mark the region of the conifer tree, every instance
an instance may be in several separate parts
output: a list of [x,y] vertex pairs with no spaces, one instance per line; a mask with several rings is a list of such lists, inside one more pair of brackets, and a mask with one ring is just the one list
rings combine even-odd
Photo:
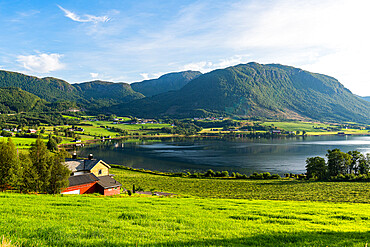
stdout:
[[11,175],[12,169],[16,166],[17,160],[17,155],[16,148],[14,144],[11,139],[10,137],[7,142],[8,143],[2,142],[0,142],[0,186],[2,190],[10,188],[11,184]]
[[17,188],[20,192],[30,192],[37,191],[38,185],[38,174],[35,167],[34,167],[30,158],[28,154],[21,154],[23,153],[19,154],[19,160],[21,164],[21,167],[20,167],[18,180],[16,180],[16,184]]
[[47,143],[47,149],[51,151],[56,151],[58,150],[58,146],[56,141],[55,140],[55,139],[50,136],[49,135],[49,139]]
[[51,156],[50,161],[50,166],[51,174],[48,187],[47,192],[51,194],[55,194],[60,193],[62,188],[64,188],[68,187],[68,176],[69,178],[71,172],[68,168],[64,163],[65,157],[62,151],[57,153]]
[[47,148],[45,144],[41,139],[39,136],[35,143],[33,143],[30,149],[30,156],[31,162],[35,169],[37,174],[37,186],[36,192],[46,192],[48,189],[51,174],[50,159],[50,153],[47,149]]

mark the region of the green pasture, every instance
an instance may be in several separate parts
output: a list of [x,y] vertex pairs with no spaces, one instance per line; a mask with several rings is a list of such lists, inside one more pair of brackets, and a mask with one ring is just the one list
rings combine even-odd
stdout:
[[61,115],[65,118],[72,119],[79,119],[79,117],[72,116],[66,115]]
[[131,190],[133,186],[140,187],[147,191],[154,190],[152,191],[170,192],[184,196],[207,198],[248,199],[259,200],[279,200],[302,201],[346,202],[370,203],[370,183],[366,182],[328,182],[304,181],[288,179],[272,180],[249,180],[243,179],[221,178],[203,179],[175,177],[155,175],[147,173],[122,169],[115,166],[109,171],[116,175],[115,179],[121,182],[124,188]]
[[[348,135],[368,135],[370,134],[369,130],[350,129],[349,129],[343,129],[340,131],[339,132],[343,132]],[[330,131],[322,132],[315,131],[313,132],[308,132],[305,134],[310,135],[335,135],[339,133],[337,132],[339,131],[329,132]]]
[[295,131],[318,132],[327,132],[327,131],[313,128],[316,127],[321,127],[326,128],[332,126],[330,125],[325,124],[321,123],[303,122],[298,121],[296,122],[281,122],[274,121],[270,122],[265,122],[260,125],[267,126],[271,126],[276,127],[280,129],[283,129],[287,131]]
[[111,197],[95,196],[27,195],[8,193],[0,193],[0,212],[1,218],[0,235],[23,246],[359,246],[364,247],[370,238],[370,204],[363,204],[310,202],[245,200],[189,198],[171,198],[127,196]]
[[[27,138],[11,137],[12,140],[15,145],[19,148],[28,148],[37,140],[34,138]],[[3,141],[5,141],[5,143],[8,139],[8,137],[0,137],[0,142]],[[45,139],[44,142],[46,142],[49,140]]]

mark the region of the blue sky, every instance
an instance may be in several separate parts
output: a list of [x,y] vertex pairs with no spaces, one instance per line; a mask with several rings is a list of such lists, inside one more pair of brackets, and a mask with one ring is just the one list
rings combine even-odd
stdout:
[[151,0],[130,1],[118,0],[66,0],[62,1],[46,0],[0,0],[0,69],[19,72],[40,77],[52,76],[63,79],[71,83],[89,81],[97,79],[118,82],[132,82],[150,78],[156,78],[165,73],[190,69],[205,72],[234,65],[253,61],[261,63],[280,63],[335,77],[353,92],[362,96],[370,95],[370,86],[368,72],[368,64],[370,55],[368,27],[370,17],[367,13],[370,3],[364,0],[305,0],[237,1]]

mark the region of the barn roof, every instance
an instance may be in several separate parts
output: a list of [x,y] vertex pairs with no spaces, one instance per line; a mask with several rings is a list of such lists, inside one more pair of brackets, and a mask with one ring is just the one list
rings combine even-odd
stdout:
[[123,186],[117,181],[111,177],[107,175],[108,176],[100,176],[98,179],[100,180],[97,183],[102,187],[105,189],[119,187]]
[[93,173],[88,173],[81,175],[71,176],[68,178],[69,182],[69,187],[85,184],[88,184],[94,182],[99,181],[99,177],[98,179]]

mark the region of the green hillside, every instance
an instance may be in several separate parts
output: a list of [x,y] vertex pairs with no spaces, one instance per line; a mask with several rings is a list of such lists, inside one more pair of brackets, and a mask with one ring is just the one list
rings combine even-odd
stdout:
[[363,97],[361,98],[367,101],[370,101],[370,96],[364,96],[366,97]]
[[134,91],[129,84],[125,83],[117,83],[101,81],[92,81],[88,82],[76,84],[72,84],[73,87],[76,88],[80,96],[85,99],[91,101],[89,102],[94,102],[98,101],[102,104],[108,105],[113,104],[128,102],[145,97],[140,93]]
[[25,75],[20,73],[4,71],[0,71],[0,87],[17,87],[23,90],[33,94],[45,100],[50,102],[70,100],[71,101],[76,101],[79,97],[76,89],[71,85],[65,81],[58,79],[49,77],[43,78],[39,78]]
[[121,105],[111,110],[123,114],[127,113],[146,116],[162,115],[171,116],[200,116],[205,114],[230,115],[236,115],[246,117],[256,117],[290,119],[311,119],[325,121],[342,121],[369,122],[370,110],[370,103],[363,100],[354,95],[334,78],[327,76],[313,73],[292,67],[274,64],[265,65],[250,63],[213,71],[202,75],[191,81],[179,90],[131,102],[130,105]]
[[3,113],[17,112],[30,111],[36,109],[34,108],[39,108],[43,107],[46,102],[38,97],[32,94],[22,90],[19,88],[0,88],[0,112]]
[[143,94],[148,97],[158,94],[164,93],[170,91],[179,90],[184,86],[190,81],[201,75],[201,73],[197,71],[185,71],[183,72],[169,73],[162,76],[157,79],[147,80],[140,82],[136,82],[131,84],[132,89]]

